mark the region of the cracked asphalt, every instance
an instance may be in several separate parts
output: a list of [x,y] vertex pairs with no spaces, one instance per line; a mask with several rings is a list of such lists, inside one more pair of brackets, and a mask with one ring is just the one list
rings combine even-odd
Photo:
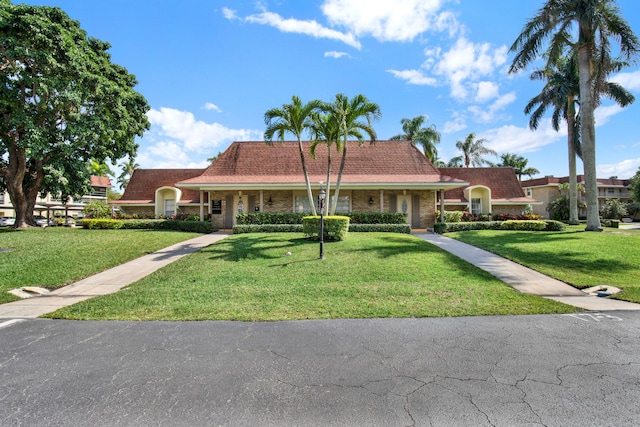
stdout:
[[638,426],[640,415],[640,312],[592,312],[583,314],[425,319],[323,320],[261,323],[221,322],[85,322],[34,319],[0,322],[0,425],[5,426],[289,426]]

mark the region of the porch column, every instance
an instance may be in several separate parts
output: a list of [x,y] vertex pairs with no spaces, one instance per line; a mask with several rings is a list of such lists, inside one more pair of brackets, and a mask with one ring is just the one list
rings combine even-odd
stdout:
[[444,195],[445,191],[446,190],[442,189],[440,191],[440,222],[444,223],[445,222],[444,205]]
[[259,196],[260,212],[263,212],[264,200],[264,195],[263,190],[260,190]]
[[380,192],[380,211],[381,213],[384,212],[384,190],[381,189]]
[[205,191],[201,190],[199,192],[199,202],[200,200],[199,212],[200,222],[203,222],[204,220],[204,192]]

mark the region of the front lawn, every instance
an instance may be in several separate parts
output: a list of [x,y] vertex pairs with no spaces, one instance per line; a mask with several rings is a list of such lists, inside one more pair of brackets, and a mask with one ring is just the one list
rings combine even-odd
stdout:
[[169,231],[130,230],[87,230],[75,228],[53,227],[44,229],[37,228],[22,230],[7,228],[0,229],[0,304],[19,299],[6,291],[26,286],[35,286],[54,289],[152,252],[199,235],[200,234]]
[[326,260],[318,260],[319,244],[304,239],[297,233],[233,235],[198,252],[183,258],[115,294],[92,299],[60,310],[46,317],[73,319],[198,320],[235,320],[252,321],[298,319],[418,317],[463,316],[576,312],[575,308],[535,296],[520,293],[483,271],[415,236],[389,233],[350,233],[346,241],[325,243]]
[[482,248],[579,288],[585,288],[600,285],[610,285],[620,288],[625,291],[615,296],[619,299],[640,303],[640,231],[608,228],[603,232],[584,232],[584,225],[567,228],[567,232],[522,232],[489,230],[449,233],[445,235]]

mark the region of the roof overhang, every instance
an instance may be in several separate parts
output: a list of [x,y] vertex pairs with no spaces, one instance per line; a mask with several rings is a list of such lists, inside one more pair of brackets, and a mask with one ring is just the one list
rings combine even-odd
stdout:
[[[359,182],[343,182],[341,184],[341,189],[348,190],[448,190],[468,186],[468,182]],[[247,182],[245,183],[178,183],[177,186],[194,190],[209,191],[236,191],[259,190],[306,190],[306,183],[253,183]],[[320,189],[320,182],[311,184],[312,189]],[[331,186],[336,186],[334,181]]]

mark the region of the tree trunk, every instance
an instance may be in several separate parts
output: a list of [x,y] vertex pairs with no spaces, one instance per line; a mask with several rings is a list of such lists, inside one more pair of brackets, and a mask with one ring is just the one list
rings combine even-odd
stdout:
[[578,48],[579,73],[580,87],[580,106],[581,128],[584,170],[587,211],[587,222],[586,231],[602,231],[601,224],[599,218],[596,167],[596,149],[593,94],[591,76],[591,46],[587,43],[583,43]]
[[578,209],[577,174],[576,169],[576,154],[574,137],[575,139],[575,109],[573,108],[574,102],[574,96],[571,95],[568,101],[569,105],[567,111],[567,129],[569,176],[569,224],[575,225],[579,224]]
[[307,192],[308,200],[312,210],[312,215],[315,216],[317,215],[309,178],[306,165],[303,148],[302,147],[302,143],[300,138],[298,138],[298,144],[300,157],[304,175]]
[[345,134],[345,139],[343,142],[343,147],[342,156],[338,173],[338,175],[334,195],[334,201],[330,215],[334,215],[338,203],[339,197],[339,193],[342,175],[345,163],[347,151],[347,139]]
[[327,156],[328,156],[327,171],[326,195],[326,200],[325,204],[324,215],[328,215],[331,210],[330,209],[332,205],[331,201],[330,190],[331,168],[331,154],[330,150],[331,146],[331,142],[327,140],[327,147],[328,151]]

